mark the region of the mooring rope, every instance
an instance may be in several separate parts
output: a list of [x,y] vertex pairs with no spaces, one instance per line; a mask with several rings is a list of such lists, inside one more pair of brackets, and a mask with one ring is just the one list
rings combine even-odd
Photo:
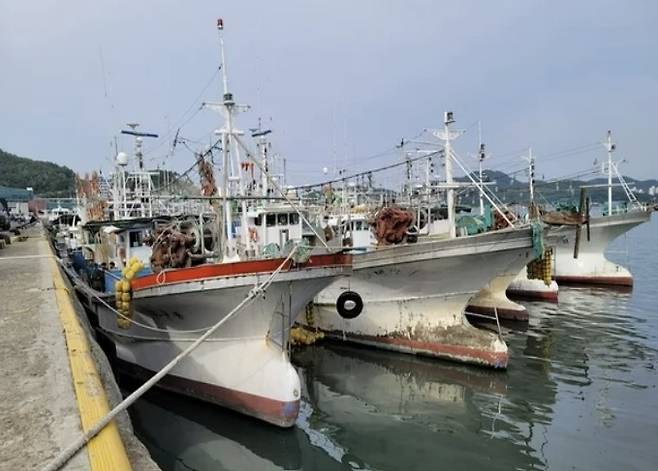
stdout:
[[176,366],[179,362],[193,351],[220,327],[243,308],[252,302],[268,288],[296,251],[300,244],[297,244],[286,258],[270,276],[264,281],[250,290],[248,294],[238,305],[187,348],[167,364],[157,373],[115,407],[104,417],[66,448],[44,467],[42,471],[56,471],[62,467],[82,448],[101,431],[121,412],[125,410],[130,406]]

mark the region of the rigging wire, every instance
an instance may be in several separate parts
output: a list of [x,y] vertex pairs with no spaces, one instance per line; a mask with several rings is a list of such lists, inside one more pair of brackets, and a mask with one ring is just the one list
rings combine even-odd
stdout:
[[166,189],[171,187],[177,183],[191,172],[202,158],[212,154],[212,150],[217,148],[221,141],[221,137],[208,149],[204,152],[200,153],[195,153],[187,144],[183,144],[196,156],[194,163],[181,174],[177,176],[174,180],[153,190],[153,193],[160,193]]
[[175,132],[190,122],[200,111],[203,107],[198,107],[190,117],[186,118],[185,117],[199,102],[207,90],[212,84],[218,75],[221,69],[221,65],[216,68],[208,81],[196,97],[182,114],[177,125],[173,127],[166,133],[162,136],[160,142],[156,144],[151,148],[145,149],[144,154],[149,154],[162,147],[163,144],[167,143]]
[[312,184],[302,185],[292,187],[292,190],[309,189],[335,183],[343,182],[351,179],[369,175],[387,170],[393,168],[404,166],[417,161],[441,155],[444,153],[443,149],[424,155],[381,167],[340,177],[335,179],[325,181]]

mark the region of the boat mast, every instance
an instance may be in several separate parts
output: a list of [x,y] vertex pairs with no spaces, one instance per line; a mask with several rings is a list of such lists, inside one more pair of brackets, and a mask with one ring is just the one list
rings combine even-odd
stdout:
[[532,151],[532,147],[528,147],[528,157],[521,157],[528,162],[528,177],[529,193],[528,216],[530,219],[534,219],[539,216],[538,209],[535,204],[534,185],[535,187],[535,158]]
[[608,130],[607,139],[608,165],[608,215],[612,215],[612,164],[613,166],[612,158],[612,154],[615,149],[615,145],[612,141],[611,132],[612,131]]
[[252,129],[251,137],[257,139],[257,146],[260,152],[261,162],[261,184],[260,182],[261,190],[260,194],[263,198],[269,196],[270,191],[269,187],[268,174],[270,170],[269,151],[270,144],[268,141],[266,136],[272,132],[270,129],[262,129],[261,119],[259,117],[259,125],[256,130]]
[[483,216],[484,214],[483,185],[483,162],[486,156],[485,149],[485,144],[480,142],[479,149],[479,182],[480,186],[479,191],[479,197],[480,215]]
[[[220,17],[217,21],[217,27],[220,45],[220,54],[223,89],[222,103],[217,104],[205,103],[209,108],[220,109],[224,112],[225,120],[224,127],[220,130],[222,145],[222,169],[223,175],[221,193],[223,197],[223,203],[226,229],[222,234],[222,241],[226,242],[227,256],[236,256],[236,248],[233,233],[233,220],[231,203],[228,197],[235,193],[240,196],[245,196],[244,186],[240,174],[240,158],[239,147],[234,142],[243,132],[233,128],[233,114],[246,106],[236,104],[229,90],[227,69],[226,65],[223,32],[223,21]],[[248,252],[251,248],[251,243],[247,231],[247,200],[241,199],[241,238]],[[231,191],[230,187],[233,182],[237,183],[237,191]],[[236,158],[231,159],[231,145]]]
[[143,153],[143,137],[154,138],[159,138],[158,134],[136,131],[140,123],[126,123],[130,130],[121,130],[121,134],[134,136],[134,154],[137,165],[137,167],[133,173],[134,187],[134,199],[139,200],[140,217],[152,217],[153,213],[152,198],[152,181],[149,172],[144,170]]
[[435,136],[444,141],[445,170],[447,191],[447,203],[449,230],[449,235],[452,239],[456,237],[455,211],[455,193],[452,164],[452,158],[451,141],[459,136],[460,132],[450,130],[450,125],[455,122],[453,112],[448,111],[444,113],[444,128],[435,132]]
[[228,198],[229,186],[229,169],[230,165],[229,161],[230,157],[229,152],[229,136],[232,126],[231,110],[234,103],[232,99],[232,95],[228,92],[228,78],[226,68],[223,33],[223,21],[221,18],[217,20],[217,26],[220,45],[220,67],[222,72],[223,90],[223,99],[222,103],[225,116],[225,120],[224,127],[220,130],[221,134],[222,154],[222,177],[221,194],[224,198],[223,202],[225,222],[225,229],[221,235],[222,241],[221,245],[224,249],[224,255],[228,255],[227,251],[233,251],[232,212]]
[[528,157],[524,160],[527,160],[528,164],[528,173],[529,193],[530,205],[534,204],[534,194],[535,172],[535,159],[532,152],[531,146],[528,150],[529,152]]
[[482,141],[482,136],[481,121],[478,121],[478,139],[479,147],[478,151],[479,165],[479,182],[480,186],[479,190],[479,199],[480,215],[483,216],[484,214],[484,206],[482,190],[483,176],[482,170],[483,162],[485,158],[485,146]]

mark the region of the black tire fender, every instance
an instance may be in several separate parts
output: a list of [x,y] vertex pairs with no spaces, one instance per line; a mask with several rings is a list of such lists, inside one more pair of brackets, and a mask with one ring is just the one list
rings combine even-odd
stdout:
[[[345,291],[338,296],[336,303],[336,310],[341,317],[347,319],[353,319],[359,316],[363,310],[364,303],[360,295],[353,291]],[[348,301],[354,304],[353,308],[348,308]]]

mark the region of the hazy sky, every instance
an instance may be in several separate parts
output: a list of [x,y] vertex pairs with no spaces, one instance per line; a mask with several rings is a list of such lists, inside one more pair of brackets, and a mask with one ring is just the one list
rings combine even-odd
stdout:
[[[538,158],[539,175],[556,176],[588,167],[605,153],[603,147],[589,146],[604,138],[607,129],[612,129],[618,145],[617,158],[627,158],[623,172],[638,178],[658,177],[658,118],[658,3],[654,1],[394,1],[214,1],[0,0],[0,148],[24,156],[63,163],[81,172],[108,165],[113,137],[127,121],[139,121],[144,129],[167,137],[147,144],[147,157],[153,165],[164,162],[176,128],[191,117],[179,134],[206,143],[220,124],[219,116],[210,111],[195,112],[201,101],[219,98],[217,17],[224,17],[230,84],[236,99],[253,107],[237,119],[242,130],[256,125],[259,116],[276,132],[272,136],[275,149],[288,157],[289,179],[297,183],[322,179],[321,167],[348,166],[355,169],[387,163],[399,157],[393,152],[364,162],[364,158],[393,148],[403,138],[441,124],[443,110],[452,110],[466,134],[455,144],[461,155],[476,151],[478,119],[491,156],[490,165],[516,165],[518,155],[530,144]],[[180,170],[190,166],[192,155],[181,146],[166,164]],[[119,147],[129,151],[132,141],[120,137]],[[583,147],[587,152],[557,153]]]

